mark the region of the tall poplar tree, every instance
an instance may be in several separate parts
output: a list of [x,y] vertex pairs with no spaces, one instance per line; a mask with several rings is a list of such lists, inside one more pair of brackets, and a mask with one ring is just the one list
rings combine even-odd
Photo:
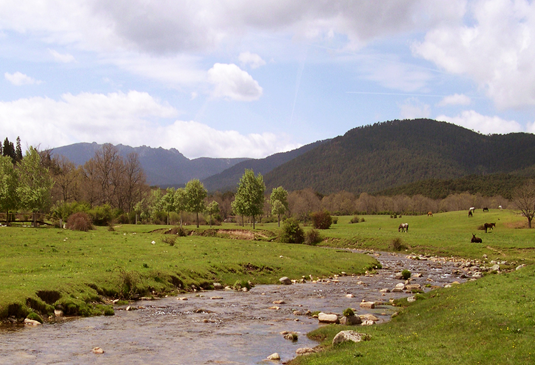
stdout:
[[17,172],[10,157],[0,155],[0,211],[6,212],[6,225],[9,225],[9,211],[18,209],[18,198],[17,194],[18,178]]
[[207,192],[202,183],[198,179],[194,179],[189,181],[186,185],[185,189],[187,200],[187,211],[194,213],[196,213],[196,218],[197,228],[199,228],[199,213],[205,211],[205,201],[203,200],[207,197]]
[[265,185],[261,174],[255,175],[253,170],[246,169],[244,174],[240,180],[237,192],[235,196],[235,200],[233,203],[233,207],[238,214],[252,217],[253,229],[255,229],[255,221],[257,216],[261,215],[263,211],[264,199]]

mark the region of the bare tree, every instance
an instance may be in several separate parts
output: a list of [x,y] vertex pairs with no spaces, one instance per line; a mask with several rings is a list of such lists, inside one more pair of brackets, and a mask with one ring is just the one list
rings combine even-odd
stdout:
[[527,218],[528,222],[528,227],[531,228],[531,223],[535,215],[535,184],[533,180],[530,180],[523,185],[517,188],[513,191],[512,198],[513,204],[520,210],[522,215]]

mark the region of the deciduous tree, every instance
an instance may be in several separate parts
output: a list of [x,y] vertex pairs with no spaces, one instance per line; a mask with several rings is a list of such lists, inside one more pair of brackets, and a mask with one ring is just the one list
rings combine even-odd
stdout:
[[522,215],[527,218],[528,222],[528,227],[531,228],[531,223],[535,215],[535,183],[532,179],[527,182],[514,190],[512,196],[514,205],[520,210]]
[[18,180],[18,175],[13,165],[11,157],[7,156],[0,156],[0,211],[6,212],[6,224],[9,224],[9,211],[18,209],[18,198],[17,194]]
[[273,188],[272,192],[270,196],[270,203],[272,208],[271,213],[278,216],[278,228],[280,225],[281,215],[285,213],[288,209],[288,192],[281,186],[277,188]]
[[233,208],[237,209],[238,214],[252,217],[253,229],[255,229],[255,221],[257,216],[261,215],[263,210],[265,186],[262,175],[255,176],[253,170],[246,169],[244,174],[240,180],[234,202]]
[[185,190],[187,198],[187,211],[194,213],[196,213],[196,218],[197,228],[199,228],[199,213],[205,211],[205,204],[204,200],[207,196],[207,192],[202,183],[198,179],[194,179],[189,181],[186,185]]

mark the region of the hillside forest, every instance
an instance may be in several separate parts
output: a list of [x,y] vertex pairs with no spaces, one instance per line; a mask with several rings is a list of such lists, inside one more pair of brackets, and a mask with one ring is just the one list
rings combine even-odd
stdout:
[[[123,159],[113,145],[105,144],[83,166],[77,166],[63,156],[53,156],[48,150],[40,151],[31,146],[22,157],[19,137],[16,146],[6,138],[1,146],[0,181],[0,219],[8,223],[12,221],[29,221],[31,215],[33,224],[46,219],[58,225],[66,221],[72,213],[85,212],[90,216],[94,224],[105,225],[121,223],[189,224],[197,222],[215,224],[224,221],[235,221],[270,222],[283,218],[292,217],[306,223],[312,213],[326,210],[332,215],[371,214],[425,214],[429,212],[443,212],[487,207],[491,209],[514,207],[513,201],[501,195],[485,195],[480,193],[458,192],[437,198],[432,189],[419,189],[417,184],[398,194],[391,190],[381,194],[355,193],[344,191],[323,195],[310,188],[288,191],[282,186],[267,191],[261,174],[256,176],[252,170],[246,170],[236,192],[216,192],[209,194],[199,180],[193,179],[182,189],[151,187],[146,183],[146,177],[135,152]],[[251,210],[251,203],[256,207]]]

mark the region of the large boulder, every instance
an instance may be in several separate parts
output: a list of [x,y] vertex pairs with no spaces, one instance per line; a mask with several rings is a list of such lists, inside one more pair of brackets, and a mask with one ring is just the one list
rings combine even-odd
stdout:
[[318,319],[320,323],[325,323],[334,324],[339,323],[338,315],[336,314],[331,314],[320,312],[318,315]]
[[340,324],[345,325],[360,325],[362,322],[361,318],[359,316],[353,315],[351,316],[343,316],[340,320]]
[[355,331],[348,330],[346,331],[342,331],[337,334],[333,339],[332,345],[336,345],[345,342],[351,341],[356,343],[370,339],[368,338],[370,337],[366,334],[359,333]]
[[292,283],[291,279],[290,279],[287,277],[282,277],[278,280],[284,285],[291,285]]

